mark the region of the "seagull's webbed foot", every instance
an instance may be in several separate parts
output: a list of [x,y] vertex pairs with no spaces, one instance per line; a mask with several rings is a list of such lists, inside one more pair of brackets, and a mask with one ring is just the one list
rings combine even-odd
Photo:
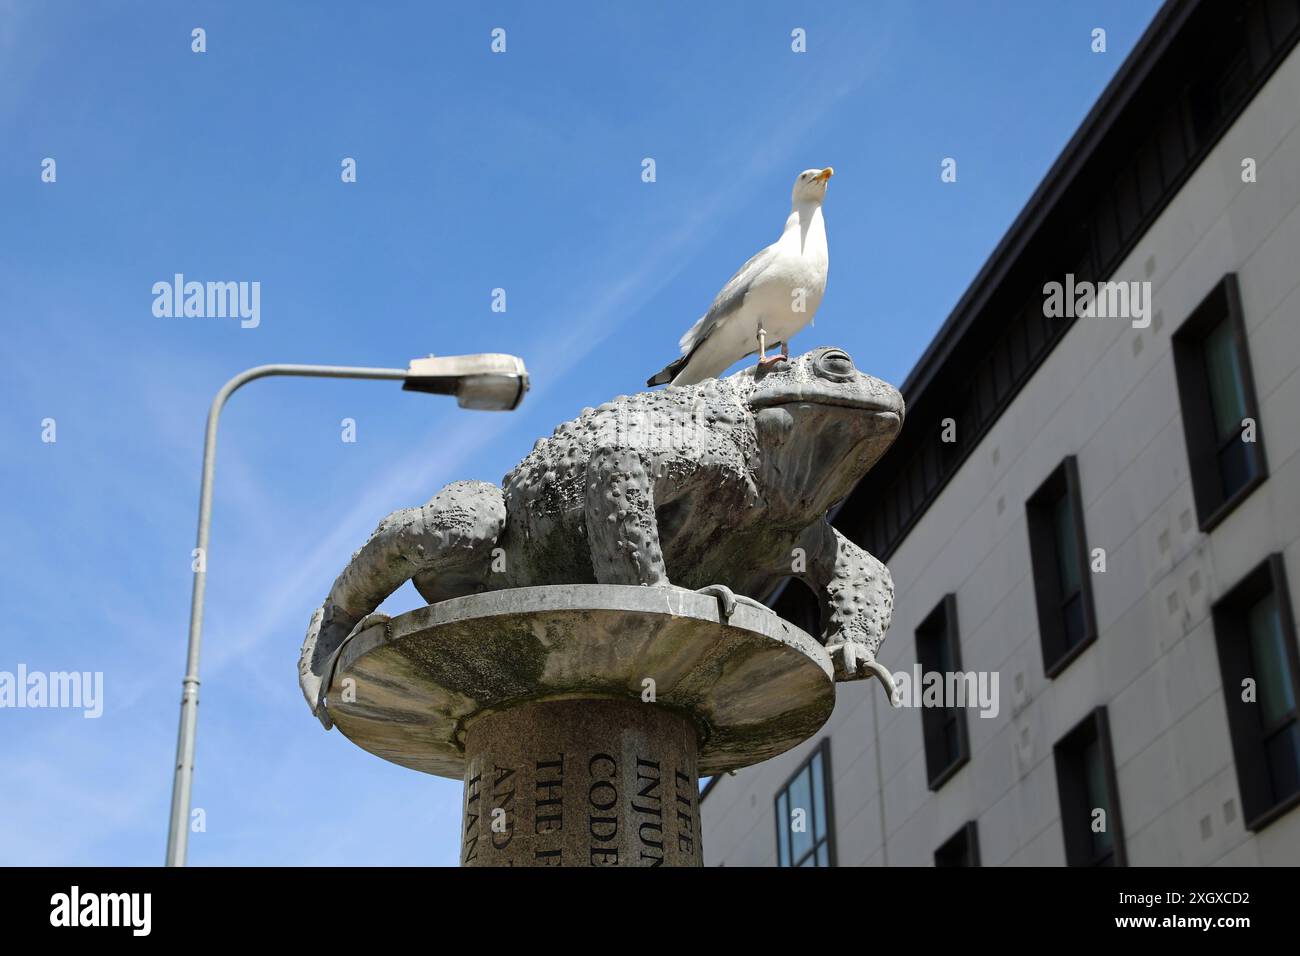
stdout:
[[789,361],[789,351],[787,343],[781,342],[781,351],[779,355],[765,356],[760,357],[757,363],[757,369],[764,371],[770,370],[775,366]]

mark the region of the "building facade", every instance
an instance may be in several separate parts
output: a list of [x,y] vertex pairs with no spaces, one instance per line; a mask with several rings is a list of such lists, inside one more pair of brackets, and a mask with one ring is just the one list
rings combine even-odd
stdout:
[[[912,694],[893,708],[875,681],[839,685],[836,710],[819,735],[778,759],[708,782],[701,805],[707,865],[1268,865],[1300,863],[1300,660],[1293,609],[1300,599],[1300,59],[1298,0],[1171,0],[1160,12],[904,384],[909,414],[899,441],[833,517],[838,528],[890,565],[896,588],[895,618],[879,659],[903,678],[965,674],[966,701]],[[815,634],[821,614],[810,594],[791,582],[774,603],[780,613]]]

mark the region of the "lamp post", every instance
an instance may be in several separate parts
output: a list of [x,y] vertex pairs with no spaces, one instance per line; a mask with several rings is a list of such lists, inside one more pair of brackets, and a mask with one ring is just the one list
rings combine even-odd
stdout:
[[184,866],[186,859],[196,737],[200,655],[212,494],[219,415],[231,394],[250,381],[273,376],[385,380],[402,380],[404,390],[454,395],[461,407],[486,410],[512,410],[518,406],[530,384],[523,360],[507,354],[487,353],[476,355],[413,359],[407,369],[282,364],[264,365],[243,371],[226,382],[215,396],[208,413],[204,446],[198,523],[186,669],[184,677],[166,857],[167,866]]

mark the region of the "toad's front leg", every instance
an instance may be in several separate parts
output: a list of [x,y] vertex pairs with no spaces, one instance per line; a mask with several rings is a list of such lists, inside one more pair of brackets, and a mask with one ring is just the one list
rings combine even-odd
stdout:
[[585,518],[593,568],[598,583],[658,586],[669,585],[661,549],[655,512],[653,480],[639,454],[634,451],[605,446],[594,450],[586,470]]
[[872,555],[849,540],[823,519],[807,530],[800,542],[808,557],[803,572],[795,572],[821,597],[823,624],[823,642],[834,660],[836,680],[844,681],[875,676],[885,686],[893,703],[896,689],[890,672],[876,661],[876,653],[883,642],[892,619],[893,603],[893,585],[888,569]]

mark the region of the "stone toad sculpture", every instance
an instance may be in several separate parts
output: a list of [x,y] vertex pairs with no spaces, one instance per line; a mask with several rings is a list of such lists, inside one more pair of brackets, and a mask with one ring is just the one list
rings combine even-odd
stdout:
[[888,449],[900,429],[905,409],[897,389],[856,369],[845,351],[821,347],[796,358],[683,387],[622,396],[561,425],[504,478],[502,489],[482,481],[452,482],[421,507],[400,510],[386,517],[341,573],[312,622],[300,658],[300,682],[312,710],[328,725],[320,699],[336,651],[384,599],[409,579],[429,603],[478,592],[534,585],[596,583],[696,589],[718,594],[728,617],[737,601],[765,601],[788,576],[801,578],[821,599],[824,644],[831,653],[837,681],[877,676],[893,694],[892,677],[874,658],[892,618],[893,586],[885,565],[835,531],[825,516]]

